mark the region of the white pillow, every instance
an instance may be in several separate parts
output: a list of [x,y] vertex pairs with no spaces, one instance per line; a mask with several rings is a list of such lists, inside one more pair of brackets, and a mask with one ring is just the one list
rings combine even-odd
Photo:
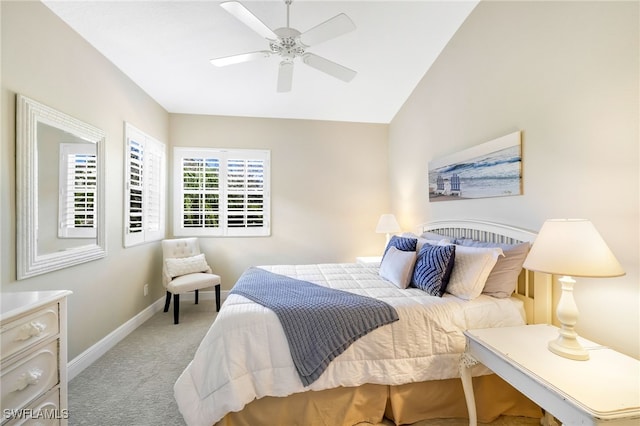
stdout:
[[446,290],[448,293],[465,300],[472,300],[480,295],[489,276],[499,257],[504,255],[502,249],[496,247],[488,248],[472,247],[456,245],[454,264],[449,283]]
[[172,278],[192,273],[203,272],[208,272],[209,268],[203,253],[194,256],[181,258],[169,258],[165,259],[167,274]]
[[415,251],[402,251],[393,246],[390,246],[381,263],[379,271],[379,275],[383,278],[391,282],[399,288],[405,289],[409,286],[413,272],[413,270],[417,255]]

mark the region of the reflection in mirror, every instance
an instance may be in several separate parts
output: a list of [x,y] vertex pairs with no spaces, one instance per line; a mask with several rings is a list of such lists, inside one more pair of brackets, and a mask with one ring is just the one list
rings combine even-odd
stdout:
[[18,226],[17,247],[17,262],[18,280],[99,258],[106,255],[103,198],[104,133],[96,128],[23,96],[17,95],[17,222]]
[[37,123],[37,150],[40,158],[52,160],[39,163],[38,188],[38,254],[45,254],[96,242],[96,221],[97,163],[96,144],[84,140],[72,134],[44,123]]

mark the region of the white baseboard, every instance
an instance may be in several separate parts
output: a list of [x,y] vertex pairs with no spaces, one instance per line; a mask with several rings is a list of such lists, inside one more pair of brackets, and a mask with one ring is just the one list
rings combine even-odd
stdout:
[[123,339],[157,312],[163,309],[165,297],[159,299],[135,316],[76,357],[68,363],[68,380],[70,381]]
[[[165,296],[163,296],[135,316],[69,362],[67,372],[69,382],[122,340],[129,334],[159,311],[163,310],[165,301]],[[199,298],[203,300],[215,300],[215,291],[199,291]],[[182,300],[195,300],[195,293],[191,292],[180,295]],[[225,300],[229,291],[221,291],[221,302]]]

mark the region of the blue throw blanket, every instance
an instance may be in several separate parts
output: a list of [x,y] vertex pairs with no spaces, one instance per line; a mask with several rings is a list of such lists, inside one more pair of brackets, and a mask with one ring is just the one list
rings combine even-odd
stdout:
[[398,320],[398,315],[394,308],[380,300],[343,291],[328,288],[274,273],[258,268],[253,267],[246,270],[230,292],[241,295],[272,310],[277,314],[286,335],[292,357],[302,383],[307,386],[314,382],[323,372],[332,360],[346,350],[354,341],[381,326]]

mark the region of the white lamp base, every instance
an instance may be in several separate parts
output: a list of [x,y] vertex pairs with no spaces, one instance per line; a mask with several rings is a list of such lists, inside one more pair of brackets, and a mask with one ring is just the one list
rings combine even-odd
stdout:
[[562,331],[559,332],[560,336],[555,340],[549,342],[548,347],[549,350],[557,355],[574,360],[589,360],[589,353],[574,339],[562,337]]
[[573,297],[573,287],[575,280],[567,275],[559,279],[562,286],[562,291],[556,313],[561,325],[558,338],[548,343],[549,350],[558,355],[567,358],[575,360],[589,360],[589,353],[581,346],[577,339],[578,336],[574,329],[578,318],[578,310]]

